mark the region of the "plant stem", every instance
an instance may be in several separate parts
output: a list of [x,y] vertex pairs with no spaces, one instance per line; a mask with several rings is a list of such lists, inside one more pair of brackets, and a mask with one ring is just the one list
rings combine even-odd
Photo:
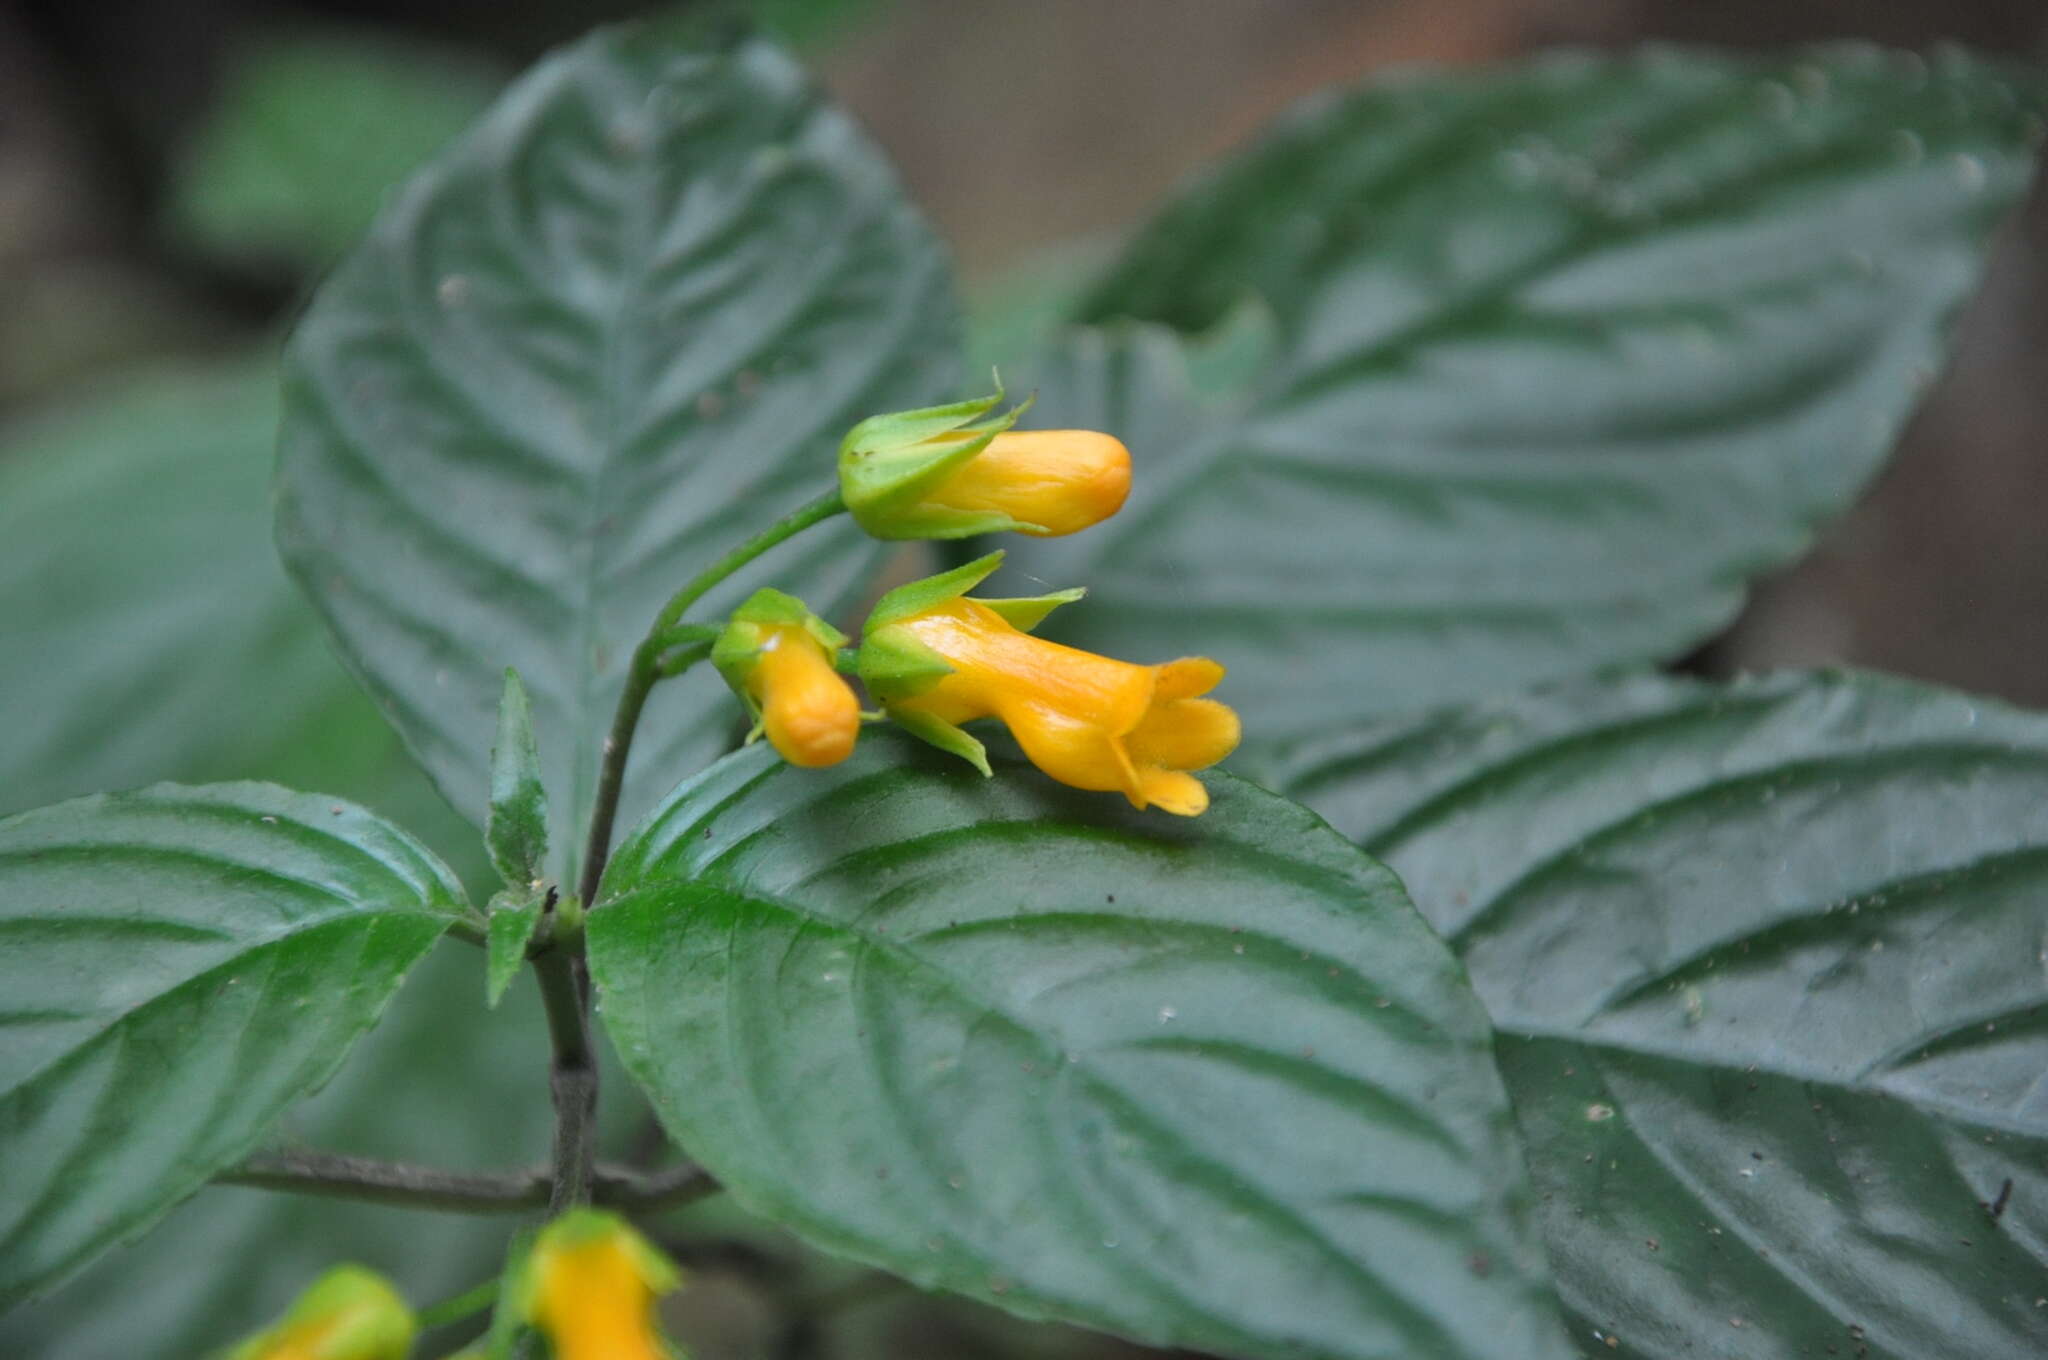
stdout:
[[486,1310],[495,1302],[500,1288],[500,1278],[492,1277],[461,1293],[420,1309],[417,1315],[418,1326],[423,1331],[461,1321]]
[[[788,515],[701,571],[668,600],[635,650],[603,749],[580,878],[578,903],[585,912],[593,908],[608,858],[631,745],[650,692],[661,679],[681,672],[709,652],[710,644],[693,630],[678,628],[687,609],[734,572],[801,531],[846,510],[836,487]],[[545,1002],[553,1049],[550,1088],[557,1119],[548,1207],[551,1215],[591,1199],[598,1077],[590,1040],[590,979],[582,950],[554,948],[533,959]]]
[[[418,1208],[474,1213],[519,1213],[548,1205],[552,1178],[545,1171],[501,1174],[460,1173],[416,1165],[333,1153],[296,1151],[259,1154],[214,1177],[217,1183]],[[699,1167],[683,1165],[650,1174],[612,1167],[597,1167],[592,1178],[592,1202],[630,1213],[645,1214],[680,1207],[715,1192],[718,1184]]]
[[[593,905],[610,849],[613,826],[631,745],[649,693],[663,675],[660,652],[674,644],[664,641],[676,628],[689,608],[740,568],[804,530],[845,511],[844,501],[836,488],[794,511],[713,563],[686,584],[664,605],[647,635],[635,651],[605,744],[581,873],[579,899],[586,909]],[[681,668],[672,665],[667,672],[673,675]]]
[[547,1202],[548,1180],[544,1175],[464,1173],[340,1154],[312,1152],[276,1152],[255,1155],[215,1177],[217,1183],[413,1207],[473,1213],[518,1213],[541,1206]]
[[550,1216],[590,1200],[595,1164],[596,1111],[599,1075],[590,1038],[589,979],[583,956],[558,949],[541,954],[533,960],[544,1003],[553,1051],[550,1074],[550,1092],[557,1117],[547,1206]]

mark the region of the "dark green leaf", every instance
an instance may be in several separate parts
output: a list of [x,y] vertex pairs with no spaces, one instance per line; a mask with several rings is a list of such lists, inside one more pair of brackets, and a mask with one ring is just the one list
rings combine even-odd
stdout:
[[544,914],[549,896],[554,890],[538,884],[511,888],[494,897],[489,904],[486,943],[487,950],[485,991],[487,1006],[495,1008],[526,959],[526,953]]
[[[944,257],[876,151],[785,58],[759,43],[709,51],[636,26],[606,31],[541,63],[474,130],[413,180],[315,300],[289,347],[279,507],[283,552],[408,742],[458,808],[484,806],[492,716],[503,666],[516,665],[532,690],[558,859],[589,812],[601,745],[628,658],[659,606],[698,566],[831,484],[836,439],[863,414],[948,395],[957,337]],[[725,742],[737,711],[717,687],[695,683],[658,694],[641,728],[626,802],[630,816]],[[740,576],[710,607],[770,581],[825,601],[855,581],[873,546],[841,519]]]
[[1562,1350],[1483,1022],[1460,973],[1387,874],[1301,809],[1226,776],[1211,777],[1216,806],[1197,822],[1135,812],[1108,796],[1063,790],[1011,758],[991,781],[896,734],[878,734],[833,772],[793,771],[759,748],[730,757],[687,785],[619,849],[586,930],[607,1027],[673,1136],[742,1202],[830,1250],[1027,1315],[1073,1321],[1146,1340],[1259,1357],[1546,1357]]
[[[1895,680],[1821,675],[1716,687],[1641,678],[1327,736],[1290,754],[1272,773],[1402,873],[1428,915],[1458,945],[1493,1016],[1542,1200],[1546,1236],[1579,1337],[1618,1336],[1616,1351],[1589,1340],[1587,1354],[1742,1360],[1833,1354],[1885,1360],[2036,1356],[2048,1334],[2048,1244],[2038,1232],[2048,1187],[2048,718]],[[2010,1181],[2011,1198],[1996,1219],[1987,1209]]]
[[149,1224],[220,1168],[244,1156],[290,1103],[325,1082],[413,965],[462,911],[462,891],[439,861],[412,839],[357,807],[264,784],[230,784],[89,797],[0,820],[0,1024],[10,1036],[0,1067],[0,1164],[8,1168],[0,1221],[0,1303],[11,1303]]
[[[307,1283],[338,1260],[360,1261],[390,1276],[416,1304],[445,1297],[472,1285],[498,1267],[514,1224],[506,1218],[430,1213],[229,1186],[210,1186],[175,1209],[141,1240],[103,1258],[48,1296],[0,1315],[0,1354],[48,1360],[203,1356],[274,1319]],[[546,1153],[552,1117],[545,1094],[546,1036],[535,991],[516,992],[494,1013],[477,1005],[477,952],[467,944],[447,944],[424,961],[328,1086],[285,1116],[280,1135],[303,1145],[454,1167],[515,1169],[532,1165]],[[605,1104],[615,1110],[633,1092],[623,1080],[606,1091]]]
[[384,194],[481,112],[502,79],[476,54],[342,32],[311,31],[268,38],[234,55],[216,105],[181,158],[169,188],[172,226],[187,242],[237,262],[282,262],[307,270],[324,267],[355,242],[368,226]]
[[358,688],[333,660],[318,621],[280,570],[271,541],[268,500],[277,413],[275,373],[266,364],[165,370],[110,385],[64,410],[11,426],[0,439],[0,708],[23,719],[0,724],[0,813],[169,777],[190,782],[251,776],[328,789],[445,828],[448,816]]
[[538,881],[548,852],[548,799],[542,780],[529,696],[516,670],[506,668],[499,708],[497,737],[492,752],[490,805],[486,822],[486,839],[494,865],[506,885],[527,889]]
[[[1139,446],[1132,502],[1113,522],[1084,536],[1018,545],[1014,561],[1050,581],[1089,585],[1093,599],[1051,625],[1059,639],[1152,661],[1196,650],[1224,660],[1253,734],[1301,733],[1332,720],[1456,701],[1611,664],[1679,653],[1729,620],[1749,579],[1803,552],[1816,522],[1844,508],[1872,474],[1943,357],[1946,322],[1977,281],[1988,235],[2029,182],[2042,84],[1956,55],[1931,63],[1858,47],[1765,60],[1692,53],[1553,57],[1489,73],[1408,75],[1314,98],[1181,197],[1135,245],[1089,309],[1095,319],[1129,315],[1204,328],[1249,296],[1271,306],[1280,348],[1240,418],[1170,444]],[[1093,407],[1064,381],[1042,381],[1036,425],[1082,424]]]
[[[268,485],[274,459],[275,377],[267,364],[161,372],[104,387],[64,412],[13,425],[0,440],[0,611],[11,646],[0,650],[0,702],[35,719],[0,727],[0,812],[53,802],[101,787],[132,787],[166,776],[192,782],[248,774],[334,790],[381,808],[484,875],[480,841],[428,787],[374,708],[330,656],[320,624],[278,567],[271,542]],[[336,1260],[362,1260],[403,1281],[416,1299],[448,1294],[481,1278],[501,1255],[506,1224],[224,1187],[181,1204],[139,1242],[107,1256],[47,1297],[0,1314],[0,1353],[56,1360],[205,1353],[273,1318],[306,1283]],[[476,1005],[476,951],[456,944],[426,962],[330,1085],[284,1117],[287,1134],[316,1146],[458,1166],[520,1166],[545,1154],[551,1117],[542,1090],[546,1040],[533,996],[515,996],[494,1014]],[[637,1105],[628,1083],[614,1083],[605,1101],[614,1113]]]

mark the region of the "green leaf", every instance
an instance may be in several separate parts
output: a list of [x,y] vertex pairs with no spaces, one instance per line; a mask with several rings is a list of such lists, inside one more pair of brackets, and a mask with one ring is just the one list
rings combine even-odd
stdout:
[[161,368],[108,383],[56,409],[0,430],[0,666],[0,706],[35,719],[0,724],[0,813],[169,777],[188,782],[255,777],[330,790],[442,831],[451,819],[355,684],[333,660],[322,627],[277,565],[267,510],[277,414],[275,372],[265,363]]
[[496,869],[507,886],[529,888],[539,880],[548,850],[548,801],[541,775],[529,696],[516,670],[506,668],[499,708],[497,737],[492,749],[491,790],[485,837]]
[[[360,1261],[399,1281],[416,1302],[442,1298],[473,1285],[500,1265],[513,1224],[503,1217],[439,1214],[215,1184],[180,1205],[140,1240],[110,1254],[47,1296],[0,1314],[0,1354],[78,1360],[125,1356],[202,1356],[270,1322],[313,1277],[337,1260]],[[515,991],[495,1013],[477,1005],[477,953],[471,945],[450,943],[417,966],[376,1027],[359,1042],[330,1084],[286,1115],[279,1137],[307,1146],[455,1167],[525,1169],[545,1156],[553,1117],[543,1095],[546,1035],[536,991]],[[606,1091],[608,1114],[638,1103],[622,1079]]]
[[386,192],[478,115],[503,80],[478,54],[385,37],[316,29],[268,36],[234,54],[215,106],[179,159],[170,184],[170,225],[183,240],[227,260],[282,262],[306,271],[326,266],[363,235]]
[[851,761],[829,772],[793,771],[757,749],[731,756],[685,786],[618,849],[586,933],[606,1026],[672,1135],[743,1203],[825,1248],[1019,1313],[1079,1322],[1143,1340],[1259,1357],[1551,1357],[1563,1352],[1482,1018],[1459,971],[1387,874],[1299,808],[1224,775],[1210,776],[1216,804],[1199,822],[1136,813],[1111,797],[1065,790],[1009,757],[990,781],[899,736],[871,734]]
[[[240,363],[161,370],[104,384],[57,409],[0,431],[0,617],[11,646],[0,650],[0,700],[37,721],[0,726],[0,812],[50,803],[101,787],[133,787],[164,776],[190,781],[251,775],[328,789],[395,815],[482,882],[481,840],[433,792],[370,703],[330,656],[322,627],[279,568],[271,541],[268,486],[275,454],[276,378],[268,365]],[[39,1299],[0,1314],[0,1354],[86,1360],[111,1355],[202,1355],[272,1320],[306,1282],[335,1260],[363,1260],[429,1299],[474,1283],[502,1256],[505,1223],[231,1188],[210,1188],[179,1206],[147,1234]],[[426,960],[327,1087],[286,1114],[281,1129],[308,1145],[457,1166],[524,1167],[545,1154],[552,1117],[533,1084],[546,1041],[535,996],[516,994],[495,1013],[476,1006],[476,951],[453,944]],[[639,1105],[628,1083],[615,1082],[605,1100],[612,1113]]]
[[546,910],[550,896],[557,890],[537,884],[510,888],[493,897],[487,911],[485,995],[487,1006],[495,1009],[526,959],[527,952]]
[[[1086,311],[1205,328],[1250,298],[1270,307],[1279,347],[1238,418],[1181,436],[1134,438],[1134,494],[1119,518],[1084,536],[1016,544],[1015,564],[1049,581],[1089,585],[1092,605],[1055,621],[1061,641],[1145,660],[1203,651],[1225,661],[1250,734],[1299,734],[1362,712],[1406,711],[1686,650],[1736,613],[1748,580],[1791,559],[1864,487],[1944,357],[1948,320],[1978,281],[1987,239],[2029,183],[2044,99],[2041,80],[1953,55],[1935,61],[1838,46],[1768,60],[1690,52],[1554,56],[1488,72],[1408,74],[1313,98],[1183,194],[1134,245]],[[1039,380],[1034,426],[1086,423],[1106,395],[1148,413],[1155,389],[1121,344],[1097,342],[1101,363]]]
[[260,783],[196,787],[161,785],[134,794],[94,796],[0,820],[0,1023],[10,1036],[0,1067],[0,1164],[8,1168],[0,1225],[0,1307],[17,1300],[153,1221],[219,1169],[243,1157],[290,1103],[324,1083],[417,961],[463,911],[462,889],[438,860],[411,838],[357,807]]
[[[947,395],[958,336],[945,259],[876,150],[781,54],[754,41],[712,50],[643,26],[608,29],[546,60],[514,86],[474,130],[412,180],[316,298],[289,345],[278,528],[285,557],[416,754],[457,808],[484,806],[492,716],[502,667],[516,665],[531,689],[558,859],[589,812],[604,733],[631,653],[661,604],[695,569],[831,483],[837,439],[862,416]],[[644,809],[684,770],[728,745],[734,710],[721,689],[700,684],[665,689],[644,718],[626,793],[626,816]],[[770,581],[822,604],[855,583],[875,548],[843,518],[813,531],[713,595],[706,615]]]
[[[2048,1245],[2036,1229],[2048,1197],[2048,975],[2048,717],[1876,676],[1819,675],[1716,687],[1643,678],[1585,687],[1331,735],[1290,753],[1271,773],[1399,871],[1432,921],[1457,944],[1492,1015],[1542,1201],[1544,1229],[1577,1336],[1616,1335],[1617,1350],[1589,1341],[1587,1354],[1738,1359],[1836,1354],[1884,1360],[2035,1355],[2041,1346]],[[1987,1212],[2010,1181],[2006,1212]]]

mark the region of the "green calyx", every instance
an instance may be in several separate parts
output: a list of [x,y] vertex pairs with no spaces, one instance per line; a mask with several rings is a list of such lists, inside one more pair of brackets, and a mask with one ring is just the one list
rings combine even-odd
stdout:
[[982,451],[996,435],[1011,428],[1031,403],[1029,399],[1005,412],[990,415],[1006,396],[998,378],[996,391],[989,396],[946,405],[872,416],[853,427],[841,442],[838,465],[842,497],[850,513],[866,532],[883,539],[955,539],[984,533],[1042,529],[997,511],[956,509],[920,502],[950,474]]
[[747,683],[769,639],[779,630],[796,628],[817,642],[834,659],[849,638],[811,611],[801,599],[772,588],[761,588],[734,610],[714,643],[710,657],[716,669],[753,712],[757,706],[747,690]]
[[521,1321],[532,1322],[536,1313],[542,1274],[548,1269],[552,1257],[610,1239],[622,1250],[637,1276],[653,1295],[665,1294],[680,1286],[683,1276],[680,1267],[621,1216],[606,1210],[580,1208],[569,1210],[545,1226],[507,1271],[507,1292]]
[[261,1360],[299,1333],[318,1329],[321,1335],[321,1354],[339,1360],[405,1360],[417,1330],[414,1314],[390,1283],[376,1273],[360,1265],[345,1264],[332,1268],[302,1292],[275,1326],[246,1340],[227,1352],[224,1360]]
[[[1006,553],[997,550],[949,571],[908,583],[889,591],[877,601],[863,626],[863,639],[871,639],[881,630],[962,596],[1000,569]],[[1031,632],[1058,606],[1084,598],[1085,588],[1072,588],[1037,596],[1000,599],[978,599],[974,602],[992,610],[1020,631]]]

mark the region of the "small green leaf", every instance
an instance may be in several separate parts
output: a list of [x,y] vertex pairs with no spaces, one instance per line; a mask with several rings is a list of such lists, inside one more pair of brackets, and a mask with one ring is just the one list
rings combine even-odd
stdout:
[[[784,55],[759,41],[712,47],[686,36],[693,23],[610,27],[541,61],[470,131],[391,197],[370,235],[317,293],[288,346],[278,488],[279,545],[355,669],[456,808],[486,804],[489,744],[503,665],[516,665],[532,693],[558,879],[591,808],[604,738],[634,648],[670,594],[707,562],[832,484],[836,441],[860,418],[952,392],[958,334],[946,259],[874,145]],[[685,771],[730,745],[732,706],[714,687],[665,690],[645,712],[627,779],[622,815],[638,816]],[[830,609],[875,562],[878,547],[843,516],[819,526],[714,592],[702,609],[707,619],[770,582]]]
[[89,797],[0,820],[0,1013],[10,1041],[0,1057],[0,1165],[7,1169],[0,1209],[0,1308],[42,1288],[90,1257],[139,1230],[250,1150],[289,1104],[321,1085],[379,1013],[406,973],[464,910],[462,890],[442,864],[408,836],[357,807],[264,784],[230,784]]
[[1484,1021],[1459,970],[1387,873],[1300,808],[1224,775],[1209,775],[1215,805],[1197,821],[1137,813],[1115,798],[1056,787],[1010,756],[987,781],[900,737],[874,732],[850,761],[829,771],[794,771],[760,750],[731,756],[688,784],[618,848],[585,936],[608,1030],[672,1136],[741,1202],[827,1249],[1017,1312],[1235,1356],[1548,1360],[1570,1352],[1556,1322]]
[[1235,407],[1190,423],[1189,387],[1137,337],[1084,333],[1037,372],[1010,375],[1041,395],[1030,425],[1110,428],[1131,446],[1136,476],[1128,505],[1089,534],[1016,543],[1012,564],[1048,581],[1088,584],[1093,603],[1051,621],[1057,640],[1146,661],[1199,651],[1226,662],[1248,734],[1297,736],[1365,712],[1402,712],[1684,651],[1733,617],[1749,580],[1798,556],[1867,483],[1946,356],[1950,320],[1977,284],[1990,237],[2029,185],[2048,92],[2039,75],[1950,53],[1934,60],[1840,45],[1763,59],[1696,51],[1553,55],[1490,71],[1409,73],[1314,96],[1181,195],[1135,243],[1085,310],[1091,321],[1136,317],[1202,331],[1252,300],[1270,308],[1275,350]]
[[539,925],[556,890],[549,886],[535,884],[509,888],[492,897],[487,913],[485,994],[488,1007],[495,1009],[524,962]]
[[1543,1225],[1576,1336],[1649,1360],[1857,1355],[1879,1360],[2035,1355],[2041,1347],[2048,1246],[2035,1228],[2048,1197],[2048,974],[2048,716],[1878,676],[1822,675],[1713,686],[1640,677],[1334,733],[1290,752],[1267,772],[1399,870],[1427,915],[1459,948],[1492,1015],[1542,1204]]
[[546,859],[548,839],[548,799],[542,781],[529,696],[516,670],[507,667],[499,709],[497,737],[492,750],[491,791],[485,837],[494,864],[507,886],[529,888],[540,879]]

